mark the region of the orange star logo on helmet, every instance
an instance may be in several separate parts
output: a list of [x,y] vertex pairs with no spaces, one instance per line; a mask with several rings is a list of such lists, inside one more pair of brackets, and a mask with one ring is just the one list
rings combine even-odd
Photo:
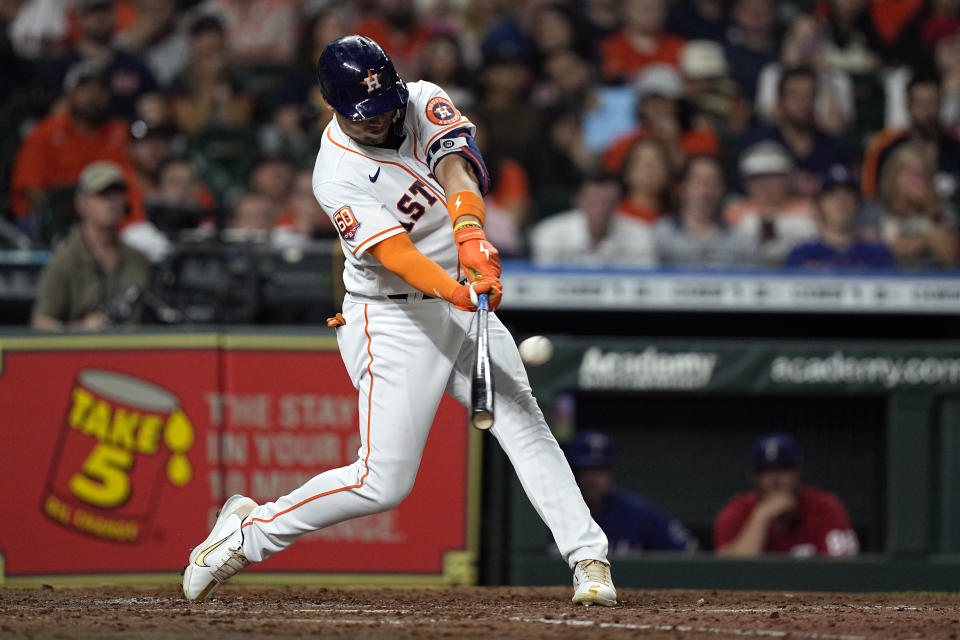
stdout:
[[381,88],[381,84],[380,79],[381,73],[374,74],[372,70],[368,70],[368,74],[366,78],[364,78],[362,82],[366,84],[368,93],[372,93],[376,89]]

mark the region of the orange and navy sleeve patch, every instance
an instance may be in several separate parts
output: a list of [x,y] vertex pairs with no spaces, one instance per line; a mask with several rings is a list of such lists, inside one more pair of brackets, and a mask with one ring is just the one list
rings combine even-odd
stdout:
[[446,97],[438,96],[431,99],[426,106],[426,115],[429,121],[437,125],[446,125],[458,122],[462,117],[460,113]]
[[359,221],[357,221],[349,206],[342,206],[333,216],[333,221],[340,235],[346,240],[352,240],[355,236],[357,231],[361,224]]

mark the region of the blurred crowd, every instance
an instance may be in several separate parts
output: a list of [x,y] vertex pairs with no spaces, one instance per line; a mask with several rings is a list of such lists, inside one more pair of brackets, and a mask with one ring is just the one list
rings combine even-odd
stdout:
[[0,245],[53,246],[69,236],[81,171],[102,160],[121,168],[126,199],[120,237],[157,264],[183,236],[214,233],[294,247],[336,234],[311,194],[313,159],[331,113],[316,87],[314,63],[326,43],[349,32],[369,35],[389,51],[403,79],[435,81],[473,122],[492,178],[486,235],[507,255],[548,265],[724,267],[831,269],[951,269],[957,267],[960,142],[954,132],[960,124],[960,0],[354,0],[0,0]]

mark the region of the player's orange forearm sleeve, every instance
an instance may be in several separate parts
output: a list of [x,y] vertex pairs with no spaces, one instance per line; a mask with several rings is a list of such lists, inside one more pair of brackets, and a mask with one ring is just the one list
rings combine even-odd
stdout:
[[480,195],[472,191],[461,191],[454,194],[448,201],[448,212],[456,228],[458,218],[462,216],[467,215],[476,217],[482,227],[485,222],[485,203]]
[[400,233],[378,243],[369,249],[369,253],[387,268],[413,287],[427,295],[438,296],[451,301],[455,289],[461,285],[439,265],[428,258],[416,248],[406,233]]

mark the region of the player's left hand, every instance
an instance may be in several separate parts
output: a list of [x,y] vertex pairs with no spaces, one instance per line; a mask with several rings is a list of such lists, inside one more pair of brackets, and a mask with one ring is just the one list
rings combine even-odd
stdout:
[[471,281],[476,281],[481,275],[498,280],[502,272],[498,250],[486,238],[482,228],[478,225],[468,225],[455,232],[455,239],[458,246],[459,261],[466,271]]
[[488,293],[488,307],[490,311],[495,311],[502,299],[502,286],[498,280],[481,275],[477,280],[466,285],[461,285],[454,290],[451,301],[456,308],[467,311],[476,311],[478,300],[477,296],[484,293]]

